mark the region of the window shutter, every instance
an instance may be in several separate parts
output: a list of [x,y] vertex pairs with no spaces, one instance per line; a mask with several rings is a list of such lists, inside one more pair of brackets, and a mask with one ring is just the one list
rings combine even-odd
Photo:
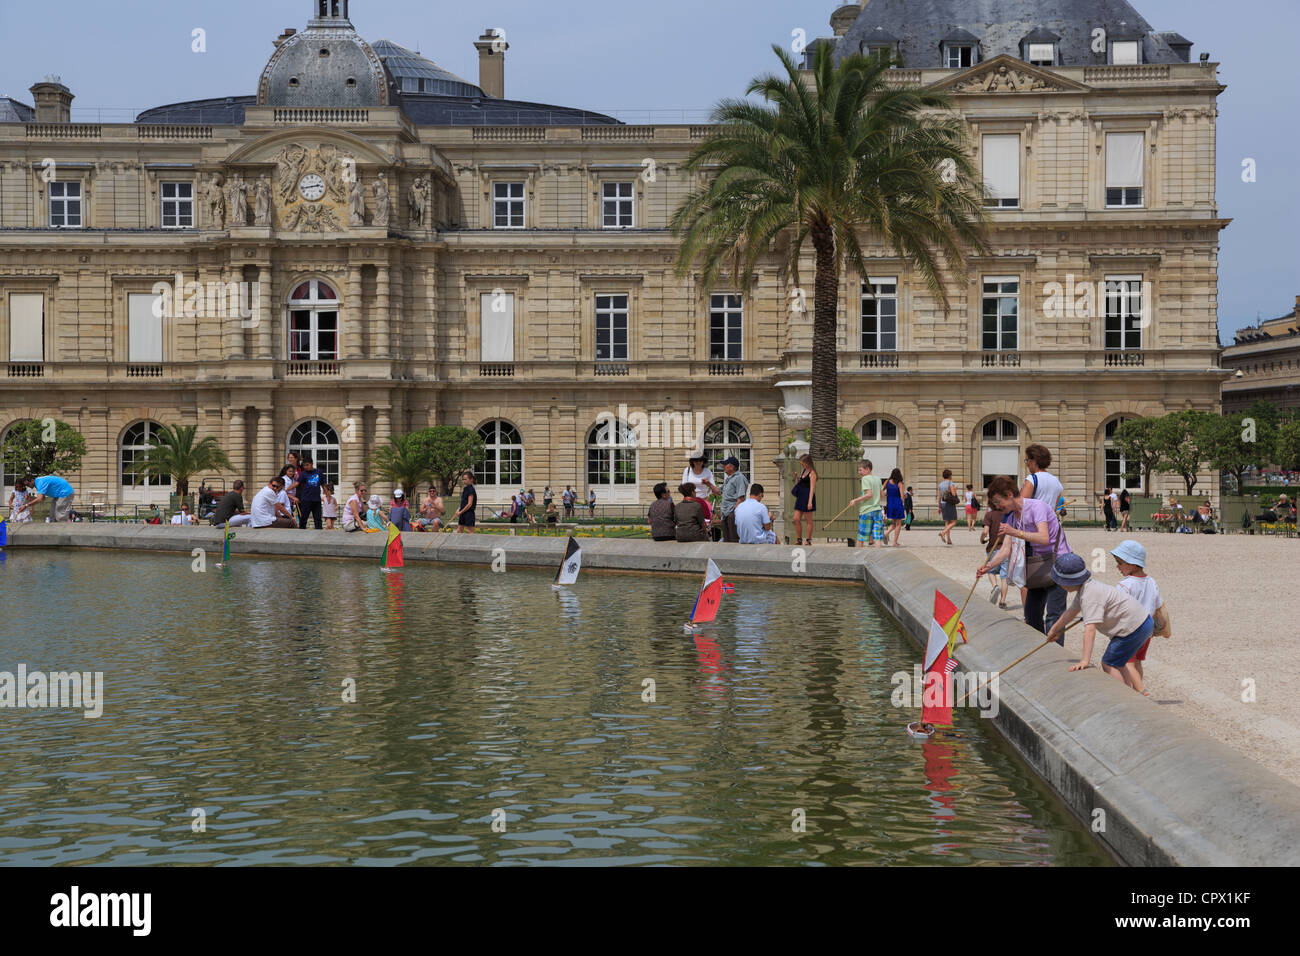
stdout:
[[40,294],[14,294],[9,295],[10,337],[10,362],[44,362],[43,345],[44,319],[43,310],[44,296]]
[[1019,199],[1019,135],[986,135],[982,137],[983,149],[983,169],[986,195],[994,199]]
[[1143,159],[1144,133],[1111,133],[1106,135],[1106,171],[1108,188],[1141,187],[1143,183]]
[[1018,446],[1004,447],[986,447],[981,448],[982,474],[989,475],[1008,475],[1014,478],[1020,465],[1020,455]]
[[128,298],[128,362],[144,364],[161,364],[163,360],[162,353],[163,324],[161,315],[155,315],[155,303],[159,297],[152,294],[130,294]]
[[495,294],[485,293],[480,296],[481,310],[481,362],[514,362],[514,294],[507,294],[502,297],[503,311],[493,311],[493,304],[497,299]]

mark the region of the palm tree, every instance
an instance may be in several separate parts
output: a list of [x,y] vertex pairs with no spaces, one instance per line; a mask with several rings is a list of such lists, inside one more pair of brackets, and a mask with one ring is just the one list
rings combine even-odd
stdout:
[[723,99],[713,112],[714,130],[685,163],[687,171],[715,173],[677,208],[670,224],[681,240],[676,271],[683,277],[698,259],[704,288],[711,290],[725,265],[741,289],[749,287],[757,259],[782,237],[793,285],[799,287],[799,261],[805,239],[812,240],[815,266],[812,382],[812,453],[819,458],[834,458],[836,443],[837,376],[836,321],[840,272],[846,263],[866,277],[860,236],[875,240],[910,262],[947,311],[949,303],[943,280],[945,271],[964,279],[967,249],[985,252],[983,198],[980,178],[967,152],[965,128],[942,93],[888,83],[889,60],[883,56],[846,56],[836,67],[826,46],[817,47],[809,86],[792,57],[775,45],[787,75],[765,75],[752,81],[746,95],[760,94],[765,103]]
[[417,432],[391,438],[389,444],[378,449],[374,455],[374,470],[379,477],[392,482],[395,486],[402,487],[409,495],[422,484],[433,478],[433,467],[424,433]]
[[149,477],[171,476],[175,481],[178,495],[183,499],[188,493],[189,480],[196,474],[214,471],[233,471],[233,466],[215,438],[210,435],[195,443],[197,425],[177,426],[162,425],[155,434],[153,445],[143,460],[133,464],[138,483]]

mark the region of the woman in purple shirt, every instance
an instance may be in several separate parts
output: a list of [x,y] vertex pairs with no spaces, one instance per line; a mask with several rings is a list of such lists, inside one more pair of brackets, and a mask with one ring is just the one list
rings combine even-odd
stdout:
[[[1000,528],[1002,543],[993,555],[977,569],[977,579],[1010,557],[1014,537],[1025,541],[1027,557],[1033,554],[1053,553],[1053,557],[1072,552],[1056,515],[1049,503],[1022,496],[1013,479],[1007,476],[998,476],[989,484],[987,492],[989,507],[1004,511],[1007,516]],[[1029,587],[1024,605],[1024,621],[1045,635],[1066,609],[1067,592],[1054,582],[1048,587]],[[1063,634],[1056,641],[1063,644]]]

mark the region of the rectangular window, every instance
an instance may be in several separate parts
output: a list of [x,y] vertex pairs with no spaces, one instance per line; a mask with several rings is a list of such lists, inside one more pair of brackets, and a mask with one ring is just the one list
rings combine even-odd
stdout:
[[336,360],[338,356],[338,311],[293,310],[290,315],[290,360],[295,361],[323,361]]
[[1112,488],[1119,489],[1125,488],[1132,489],[1140,489],[1142,485],[1140,476],[1126,478],[1125,473],[1128,469],[1128,464],[1119,451],[1113,448],[1105,448],[1105,461],[1106,485]]
[[525,224],[524,182],[502,182],[493,184],[494,228],[506,228],[523,229]]
[[480,297],[481,335],[481,361],[485,363],[509,363],[514,361],[514,294],[483,293]]
[[82,184],[78,182],[65,182],[57,181],[49,183],[49,223],[51,227],[66,228],[82,228]]
[[1141,276],[1107,276],[1105,282],[1105,349],[1135,350],[1142,348],[1142,317],[1143,309]]
[[44,362],[44,294],[14,294],[9,295],[10,362],[35,363]]
[[1111,45],[1111,64],[1116,65],[1135,65],[1140,63],[1140,41],[1134,40],[1130,41],[1114,41]]
[[742,352],[743,308],[741,295],[723,293],[711,295],[710,314],[710,360],[742,360]]
[[1034,65],[1050,67],[1054,65],[1055,55],[1053,43],[1030,43],[1028,50],[1028,62]]
[[1019,281],[1017,277],[986,277],[983,281],[982,314],[982,349],[988,351],[1013,351],[1018,349],[1018,303]]
[[993,208],[1014,208],[1019,206],[1019,134],[998,134],[982,136],[983,164],[983,173],[985,188],[985,206]]
[[163,333],[162,306],[159,296],[152,294],[129,294],[128,299],[128,362],[134,364],[161,364],[163,360]]
[[194,224],[193,183],[161,183],[161,200],[162,204],[161,223],[163,228],[192,228]]
[[1144,167],[1143,157],[1145,141],[1143,132],[1131,133],[1107,133],[1106,138],[1106,207],[1139,207],[1143,205]]
[[946,67],[951,68],[963,68],[972,66],[974,61],[974,47],[968,46],[946,46]]
[[611,182],[602,184],[602,228],[629,228],[634,225],[633,208],[633,182]]
[[866,351],[897,351],[897,283],[894,277],[884,278],[871,277],[862,285],[861,304],[861,350]]
[[600,361],[628,361],[628,308],[629,296],[625,294],[597,295],[595,301],[595,360]]

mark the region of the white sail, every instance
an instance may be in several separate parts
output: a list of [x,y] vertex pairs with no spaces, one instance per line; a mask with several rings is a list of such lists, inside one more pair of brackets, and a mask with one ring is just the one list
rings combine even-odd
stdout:
[[581,550],[574,538],[570,535],[563,560],[557,572],[555,580],[555,585],[570,585],[576,582],[581,566]]

